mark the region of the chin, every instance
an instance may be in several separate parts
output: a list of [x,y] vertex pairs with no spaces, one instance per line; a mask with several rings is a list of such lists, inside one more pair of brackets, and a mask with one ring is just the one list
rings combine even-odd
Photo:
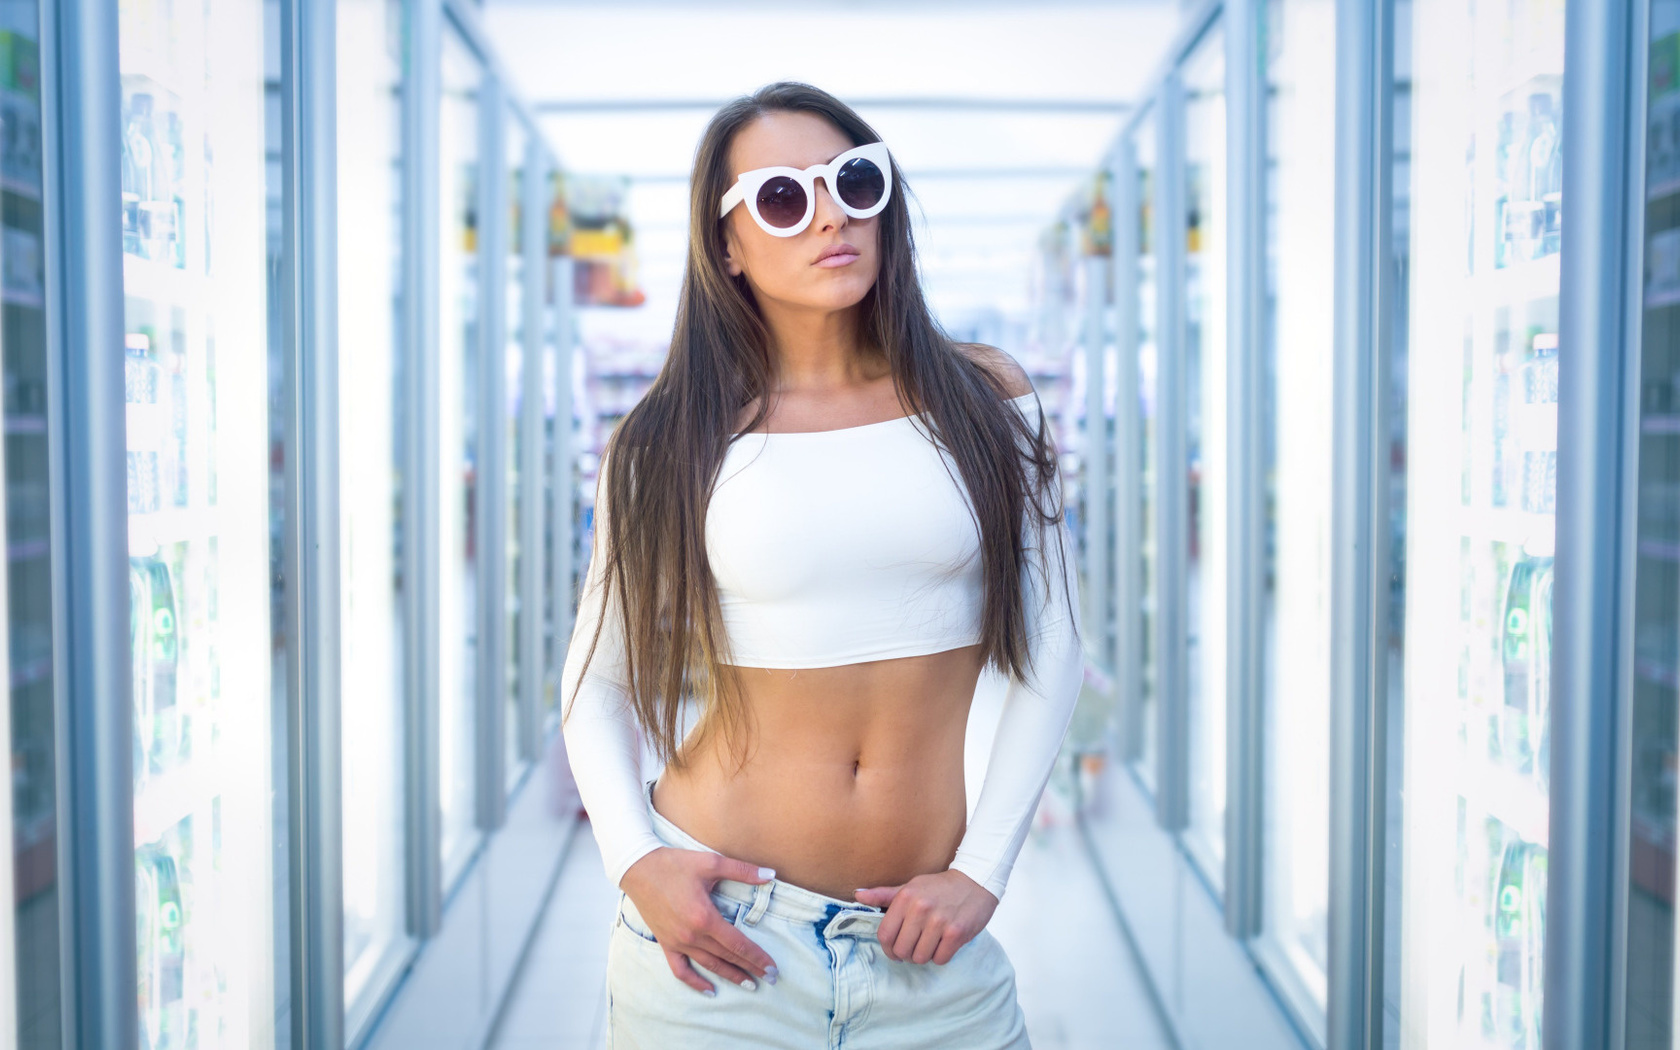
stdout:
[[821,287],[812,298],[822,305],[838,309],[855,305],[866,296],[875,283],[875,274],[867,275],[849,276],[845,279],[830,281],[826,287]]

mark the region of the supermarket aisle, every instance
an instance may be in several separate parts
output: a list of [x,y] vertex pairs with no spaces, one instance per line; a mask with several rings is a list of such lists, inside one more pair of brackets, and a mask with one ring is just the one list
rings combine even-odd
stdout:
[[[1139,974],[1123,942],[1073,828],[1060,826],[1036,831],[1021,854],[1007,896],[990,925],[1016,965],[1020,998],[1035,1050],[1092,1050],[1122,1046],[1130,1050],[1155,1050],[1169,1045],[1151,1008]],[[599,854],[586,822],[580,827],[524,969],[517,980],[493,1048],[501,1050],[596,1050],[603,1042],[605,952],[617,896],[601,873]]]

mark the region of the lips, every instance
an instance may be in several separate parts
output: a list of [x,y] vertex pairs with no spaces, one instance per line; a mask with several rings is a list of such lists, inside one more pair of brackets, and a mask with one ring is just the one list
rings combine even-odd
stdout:
[[817,264],[836,256],[855,256],[860,254],[854,246],[844,243],[826,246],[812,263]]

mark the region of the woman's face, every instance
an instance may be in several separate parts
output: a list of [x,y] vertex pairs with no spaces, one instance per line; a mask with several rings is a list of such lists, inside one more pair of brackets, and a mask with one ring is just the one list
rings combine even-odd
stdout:
[[[856,305],[875,283],[879,268],[878,239],[879,215],[866,219],[853,219],[839,206],[825,178],[816,179],[815,210],[808,228],[793,237],[776,237],[762,230],[742,202],[725,217],[725,267],[731,276],[743,274],[761,303],[767,299],[790,307],[837,311]],[[827,162],[856,145],[825,117],[805,112],[771,111],[743,127],[736,135],[730,149],[730,180],[752,169],[779,165],[802,169]],[[828,260],[817,266],[818,256],[827,246],[849,244],[857,253]]]

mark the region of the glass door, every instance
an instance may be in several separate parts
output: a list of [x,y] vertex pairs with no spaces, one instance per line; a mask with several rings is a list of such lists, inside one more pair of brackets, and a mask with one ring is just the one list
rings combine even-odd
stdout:
[[40,5],[34,0],[3,0],[0,9],[0,125],[0,373],[3,377],[5,524],[5,662],[8,701],[0,728],[9,762],[0,821],[9,827],[10,856],[0,880],[10,936],[0,937],[0,975],[7,978],[0,999],[9,1004],[0,1017],[0,1041],[31,1050],[60,1046],[58,843],[53,664],[53,598],[49,510],[48,415],[39,32]]
[[402,753],[407,686],[405,644],[409,603],[401,553],[410,533],[404,511],[407,416],[402,289],[402,119],[405,34],[403,7],[384,0],[339,0],[337,7],[337,128],[339,388],[339,484],[341,591],[340,599],[345,1026],[352,1040],[371,1018],[372,1009],[406,960],[404,763]]
[[1643,318],[1641,328],[1636,570],[1634,581],[1634,674],[1632,682],[1628,861],[1625,1030],[1628,1048],[1666,1048],[1674,1046],[1676,822],[1676,783],[1680,762],[1676,711],[1680,701],[1680,136],[1680,0],[1650,0],[1646,140]]
[[122,234],[126,329],[124,353],[133,732],[133,776],[139,1032],[144,1048],[265,1047],[276,1042],[276,910],[274,706],[285,702],[270,651],[283,630],[271,604],[271,528],[281,523],[281,508],[271,505],[269,406],[264,4],[259,0],[224,0],[213,5],[159,5],[129,0],[118,5],[121,85],[120,133]]
[[1334,215],[1327,205],[1335,191],[1335,0],[1269,0],[1266,10],[1267,165],[1271,210],[1266,224],[1268,321],[1263,342],[1266,444],[1264,579],[1265,853],[1264,961],[1296,1012],[1325,1038],[1328,954],[1330,654],[1333,325],[1323,292],[1334,285]]
[[475,823],[479,621],[479,572],[477,520],[480,324],[479,180],[482,67],[454,27],[446,23],[443,34],[439,172],[440,240],[438,317],[441,406],[438,422],[441,470],[439,479],[439,607],[445,620],[439,657],[441,849],[444,887],[453,886],[476,842]]
[[1189,718],[1190,824],[1186,840],[1205,877],[1217,886],[1223,883],[1224,819],[1226,800],[1226,621],[1227,555],[1226,300],[1227,252],[1226,125],[1223,22],[1216,22],[1192,50],[1183,67],[1185,132],[1184,201],[1188,211],[1185,284],[1185,368],[1189,508],[1186,593],[1186,686]]
[[1400,1045],[1539,1049],[1541,1042],[1549,802],[1551,614],[1556,493],[1559,306],[1564,0],[1472,7],[1455,0],[1418,0],[1413,6],[1409,330],[1405,384],[1410,404],[1405,517],[1403,906],[1400,941]]

